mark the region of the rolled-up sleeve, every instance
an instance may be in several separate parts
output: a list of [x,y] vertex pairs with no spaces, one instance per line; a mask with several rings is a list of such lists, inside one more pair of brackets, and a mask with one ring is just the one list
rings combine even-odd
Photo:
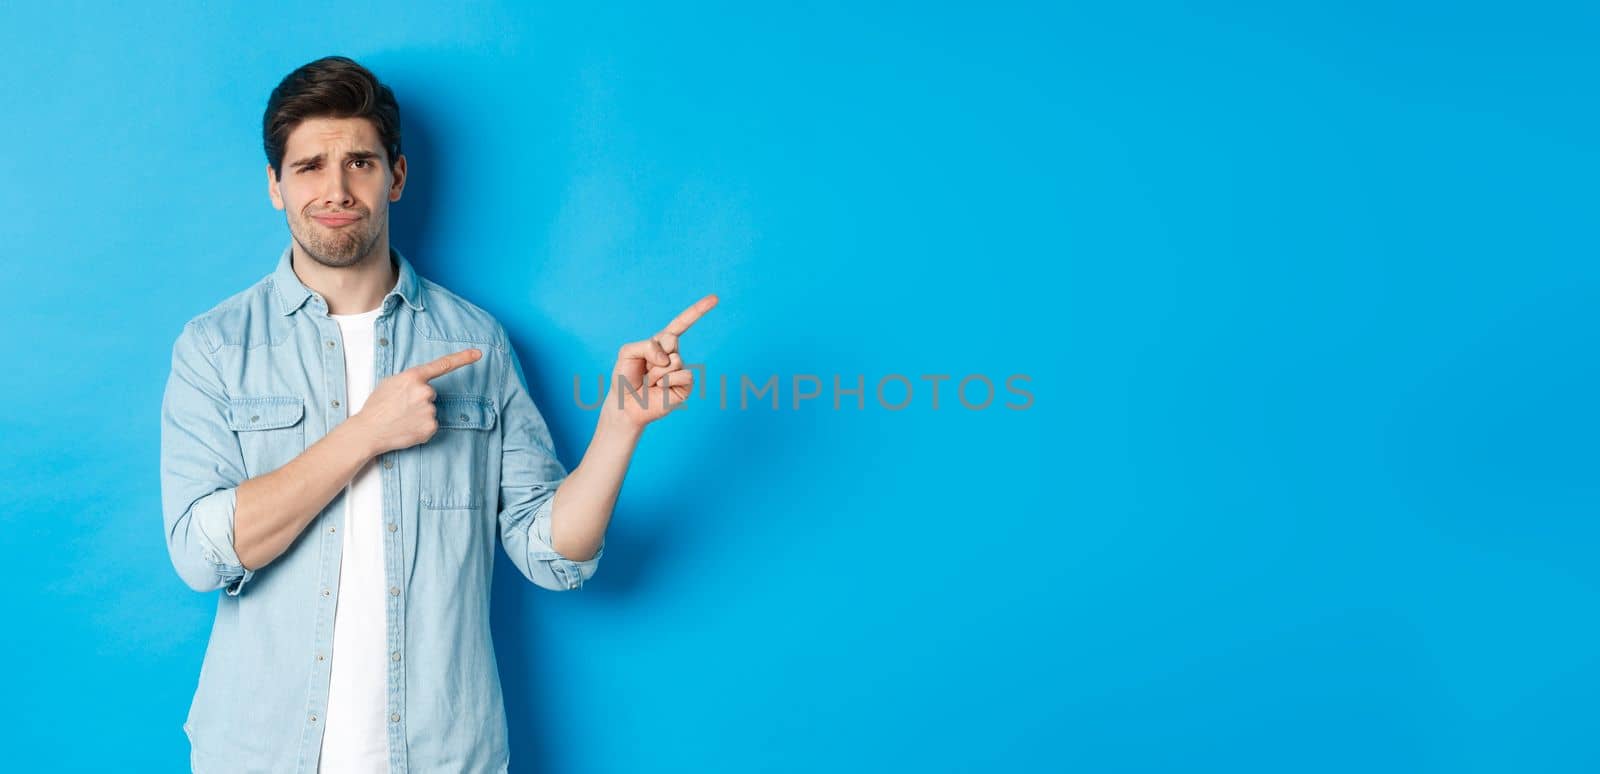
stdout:
[[509,558],[523,575],[540,587],[556,591],[578,589],[594,575],[604,551],[604,538],[594,557],[578,562],[555,551],[551,535],[553,499],[557,488],[569,473],[556,456],[548,426],[530,396],[522,366],[502,328],[497,328],[497,338],[506,355],[500,382],[504,385],[499,406],[502,447],[498,519],[501,541]]
[[228,401],[212,357],[214,350],[199,322],[193,320],[185,326],[173,347],[171,370],[163,398],[161,422],[161,483],[164,524],[169,556],[180,578],[197,592],[223,588],[228,595],[238,595],[255,572],[242,566],[234,548],[234,521],[237,487],[244,479],[244,465],[237,437],[228,425]]

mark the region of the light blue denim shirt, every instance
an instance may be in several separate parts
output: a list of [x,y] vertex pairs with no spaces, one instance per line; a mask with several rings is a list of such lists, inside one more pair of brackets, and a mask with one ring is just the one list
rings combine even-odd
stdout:
[[[187,323],[176,340],[162,408],[161,471],[164,528],[171,561],[184,583],[200,592],[219,592],[215,620],[186,723],[194,772],[315,772],[322,739],[345,518],[344,492],[335,497],[277,559],[255,570],[243,568],[233,546],[237,485],[285,464],[348,417],[342,336],[323,299],[301,283],[286,247],[274,272]],[[339,654],[341,658],[379,658],[388,664],[387,714],[391,772],[505,772],[509,764],[508,732],[490,626],[490,588],[497,536],[517,570],[541,588],[575,590],[593,575],[604,549],[585,562],[572,561],[553,550],[550,534],[552,497],[567,471],[556,457],[547,425],[530,397],[524,372],[502,326],[489,313],[417,274],[403,255],[390,250],[399,277],[374,324],[376,379],[469,347],[481,348],[484,358],[434,380],[439,431],[426,443],[382,454],[375,460],[382,479],[387,652]]]

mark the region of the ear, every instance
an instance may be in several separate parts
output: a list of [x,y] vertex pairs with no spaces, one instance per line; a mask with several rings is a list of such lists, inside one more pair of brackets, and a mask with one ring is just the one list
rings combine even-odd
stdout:
[[269,197],[274,208],[278,210],[284,210],[285,206],[279,187],[279,182],[270,163],[266,167]]
[[393,181],[389,190],[389,201],[394,202],[400,200],[406,180],[406,156],[402,153],[397,158],[392,171],[393,177]]

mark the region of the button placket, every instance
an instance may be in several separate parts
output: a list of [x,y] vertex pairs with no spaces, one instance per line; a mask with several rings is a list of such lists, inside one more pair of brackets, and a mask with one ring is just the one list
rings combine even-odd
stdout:
[[[390,734],[391,746],[403,743],[404,734],[400,710],[404,707],[399,697],[404,695],[405,679],[401,648],[405,640],[405,605],[399,580],[404,574],[404,559],[402,543],[398,534],[398,522],[404,517],[405,509],[399,501],[401,486],[399,479],[401,467],[396,464],[401,452],[391,450],[382,456],[380,473],[383,483],[382,517],[387,530],[383,543],[385,576],[390,584],[388,588],[390,599],[386,606],[387,636],[391,661],[387,679],[391,723]],[[374,372],[379,380],[393,374],[400,364],[396,349],[390,339],[397,313],[386,310],[378,319],[375,331]],[[393,308],[400,309],[398,302]]]
[[[302,757],[307,749],[314,754],[322,733],[322,712],[327,703],[332,631],[336,604],[338,576],[343,544],[337,529],[343,513],[330,512],[318,516],[324,518],[326,530],[321,541],[317,591],[319,602],[316,606],[316,632],[313,644],[313,656],[317,679],[307,702],[308,721],[301,739]],[[343,356],[339,343],[341,333],[335,321],[328,317],[325,303],[318,299],[315,307],[318,313],[309,318],[318,338],[308,342],[313,350],[321,353],[322,371],[320,375],[320,395],[328,395],[321,432],[325,434],[345,418],[343,402],[346,378]],[[323,341],[322,347],[315,344],[316,340]],[[312,395],[313,406],[317,396]]]

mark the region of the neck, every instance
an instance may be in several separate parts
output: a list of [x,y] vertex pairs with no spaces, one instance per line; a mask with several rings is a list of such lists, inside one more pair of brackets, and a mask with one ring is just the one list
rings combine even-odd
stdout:
[[377,308],[397,282],[396,270],[389,259],[388,239],[386,235],[377,242],[372,251],[356,263],[346,267],[331,267],[321,264],[305,254],[298,242],[293,244],[292,268],[302,283],[325,298],[329,306],[329,314],[357,314]]

